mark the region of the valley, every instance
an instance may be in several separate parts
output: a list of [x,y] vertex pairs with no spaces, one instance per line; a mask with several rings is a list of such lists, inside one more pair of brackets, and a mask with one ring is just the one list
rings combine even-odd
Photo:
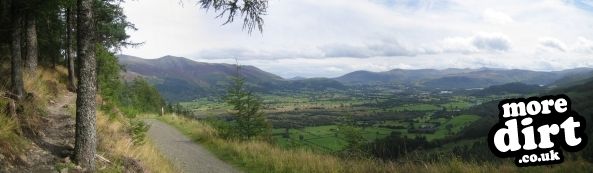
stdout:
[[[593,76],[593,69],[583,68],[544,72],[524,70],[483,68],[475,69],[448,69],[438,70],[430,69],[410,70],[396,69],[384,72],[355,71],[336,78],[303,78],[285,79],[252,66],[241,66],[239,74],[245,79],[247,87],[261,99],[264,112],[272,128],[268,133],[270,143],[287,150],[302,149],[322,153],[339,155],[357,150],[373,155],[377,158],[406,161],[413,157],[419,160],[430,160],[439,155],[457,155],[464,159],[477,160],[493,160],[494,156],[488,152],[485,136],[491,126],[495,123],[498,112],[496,106],[500,100],[507,98],[538,96],[558,92],[569,86],[582,85]],[[236,71],[233,65],[203,63],[179,57],[164,57],[159,59],[149,60],[120,55],[120,61],[127,69],[125,76],[140,76],[153,83],[168,102],[167,110],[208,123],[218,129],[224,129],[226,122],[233,122],[237,118],[229,111],[233,108],[223,100],[229,84]]]
[[[488,95],[474,96],[473,94],[483,90],[454,90],[445,92],[441,90],[419,90],[394,87],[390,88],[377,87],[373,88],[365,88],[357,87],[343,90],[301,91],[291,92],[287,91],[268,93],[260,95],[265,106],[264,110],[273,128],[271,134],[274,140],[279,146],[287,148],[305,148],[323,152],[333,153],[343,151],[347,146],[346,137],[339,133],[340,126],[350,121],[355,122],[355,126],[361,128],[361,134],[367,142],[372,142],[378,139],[382,139],[393,134],[410,138],[422,138],[429,142],[454,137],[463,129],[483,116],[467,110],[469,108],[487,102],[521,95],[519,94],[509,93],[501,95]],[[178,104],[188,115],[205,120],[232,120],[233,116],[226,112],[229,108],[219,97],[206,97]]]

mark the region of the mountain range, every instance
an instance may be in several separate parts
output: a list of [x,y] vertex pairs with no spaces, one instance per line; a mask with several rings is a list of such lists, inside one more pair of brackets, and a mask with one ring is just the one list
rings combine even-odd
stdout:
[[579,68],[560,71],[554,71],[548,72],[512,69],[496,69],[492,68],[464,69],[449,68],[441,70],[431,69],[421,69],[415,70],[395,69],[383,72],[356,71],[342,76],[335,79],[345,84],[356,85],[381,84],[395,83],[406,84],[410,84],[432,88],[451,89],[478,88],[482,88],[494,85],[517,82],[534,85],[547,85],[552,83],[567,76],[571,76],[579,74],[590,74],[593,69],[589,68]]
[[[218,63],[209,63],[197,62],[186,58],[171,56],[166,56],[155,59],[147,59],[126,55],[118,55],[119,63],[124,66],[125,72],[123,76],[125,80],[130,80],[136,77],[143,77],[155,86],[167,101],[182,101],[191,100],[200,97],[223,94],[232,78],[237,75],[237,65]],[[239,69],[240,76],[244,78],[248,86],[255,91],[282,90],[307,89],[318,90],[323,90],[332,88],[337,89],[343,89],[345,86],[334,80],[323,78],[303,78],[291,80],[285,79],[274,74],[266,72],[253,66],[249,66],[241,65]]]
[[[306,78],[298,77],[286,79],[253,66],[247,66],[241,65],[239,73],[245,79],[249,87],[256,91],[307,90],[343,89],[352,86],[390,85],[396,84],[433,89],[457,89],[484,88],[495,85],[518,82],[532,85],[559,86],[566,82],[575,81],[593,75],[593,68],[579,68],[560,71],[547,72],[513,69],[496,69],[492,68],[464,69],[452,68],[439,70],[435,69],[418,69],[414,70],[402,69],[395,69],[383,72],[355,71],[336,78]],[[120,64],[125,67],[124,79],[129,80],[139,76],[143,77],[155,85],[164,97],[171,102],[191,100],[199,97],[223,94],[231,78],[237,74],[237,69],[235,65],[219,63],[211,63],[197,62],[183,57],[167,56],[155,59],[147,59],[126,55],[118,55]]]

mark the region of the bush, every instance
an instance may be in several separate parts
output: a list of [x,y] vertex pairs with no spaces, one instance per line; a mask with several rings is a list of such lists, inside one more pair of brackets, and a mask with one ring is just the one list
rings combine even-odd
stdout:
[[148,125],[144,122],[140,120],[130,120],[131,128],[131,132],[132,140],[135,145],[141,145],[145,143],[146,141],[146,132],[150,129],[150,125]]
[[218,134],[221,138],[228,139],[236,138],[238,137],[237,134],[238,134],[234,128],[235,126],[233,122],[229,122],[212,118],[205,121],[211,126],[215,129],[217,130]]

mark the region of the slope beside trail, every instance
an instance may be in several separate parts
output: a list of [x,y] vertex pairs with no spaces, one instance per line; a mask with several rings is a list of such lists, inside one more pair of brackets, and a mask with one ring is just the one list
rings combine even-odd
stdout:
[[74,119],[69,111],[70,107],[74,106],[76,98],[76,94],[71,92],[66,92],[65,94],[61,94],[53,99],[52,98],[48,104],[45,116],[40,117],[39,130],[36,134],[32,134],[32,132],[23,132],[28,136],[30,136],[32,143],[28,149],[23,155],[19,156],[22,164],[3,170],[9,172],[56,172],[55,167],[57,163],[62,163],[66,162],[73,151],[74,145],[75,127],[75,123]]

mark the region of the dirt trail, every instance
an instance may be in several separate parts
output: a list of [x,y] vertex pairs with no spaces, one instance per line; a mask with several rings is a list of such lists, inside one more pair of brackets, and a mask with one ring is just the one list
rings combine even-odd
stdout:
[[41,117],[40,130],[37,134],[28,134],[32,140],[31,146],[25,154],[20,157],[23,162],[23,164],[8,170],[8,172],[56,172],[55,167],[56,163],[64,162],[66,157],[71,156],[74,146],[75,122],[71,115],[70,116],[69,108],[75,105],[76,95],[75,93],[68,92],[51,100],[48,104],[46,116]]
[[185,173],[229,173],[240,172],[236,169],[219,159],[203,147],[194,143],[176,129],[168,125],[157,120],[150,119],[145,121],[152,126],[151,127],[148,134],[151,139],[162,153],[182,171]]

